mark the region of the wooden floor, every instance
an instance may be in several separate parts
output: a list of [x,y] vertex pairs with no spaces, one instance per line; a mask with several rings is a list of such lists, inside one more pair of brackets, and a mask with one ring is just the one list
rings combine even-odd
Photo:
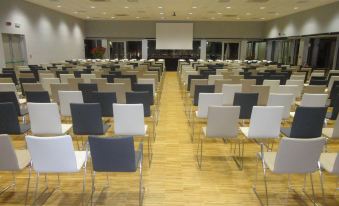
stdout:
[[[244,168],[241,172],[230,157],[229,146],[221,141],[209,141],[204,144],[204,152],[202,170],[198,169],[195,158],[197,143],[191,143],[188,124],[179,90],[179,86],[175,72],[167,72],[165,79],[163,94],[160,109],[160,120],[157,129],[157,139],[153,146],[154,153],[153,162],[150,169],[146,160],[144,164],[144,184],[146,189],[144,200],[144,206],[175,205],[247,205],[251,206],[260,205],[260,202],[252,189],[256,168],[256,162],[255,153],[259,151],[259,147],[254,143],[246,143]],[[110,186],[106,187],[106,174],[98,174],[97,189],[93,201],[93,205],[138,205],[138,173],[123,174],[109,174]],[[61,189],[52,190],[58,185],[56,175],[48,175],[49,190],[37,201],[37,205],[89,205],[91,186],[91,163],[87,165],[88,170],[86,194],[81,196],[83,172],[76,174],[61,175]],[[303,176],[297,175],[291,176],[293,190],[288,193],[287,182],[287,175],[276,175],[269,172],[268,176],[269,200],[270,205],[314,205],[302,192]],[[22,172],[16,174],[17,180],[17,185],[15,189],[11,189],[0,196],[0,205],[24,205],[24,200],[28,174],[28,168]],[[325,182],[326,204],[322,202],[319,184],[319,176],[317,172],[314,176],[317,199],[320,205],[339,205],[339,201],[334,196],[336,178],[325,173]],[[8,173],[0,173],[0,181],[2,185],[10,183],[12,175]],[[258,190],[260,197],[264,198],[261,166],[260,168]],[[24,147],[22,137],[15,137],[15,147]],[[31,201],[34,189],[35,178],[30,186],[29,200]],[[41,176],[40,192],[44,189],[44,177]],[[338,151],[338,145],[330,145],[330,151]],[[310,185],[308,181],[307,193],[311,194]]]

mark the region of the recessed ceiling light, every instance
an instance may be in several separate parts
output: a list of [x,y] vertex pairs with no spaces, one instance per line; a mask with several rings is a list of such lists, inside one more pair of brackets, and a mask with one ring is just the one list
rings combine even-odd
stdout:
[[195,9],[198,7],[194,6],[191,8]]
[[219,13],[216,14],[221,15],[223,14],[219,12]]
[[103,11],[103,15],[106,15],[108,13],[104,12]]
[[295,10],[299,9],[299,7],[294,7]]
[[113,19],[117,17],[112,16],[111,18]]
[[162,6],[158,6],[159,10],[160,9],[164,8]]
[[123,8],[127,9],[130,7],[126,6]]
[[251,13],[247,12],[246,15],[251,15]]
[[186,17],[186,19],[191,19],[188,17]]
[[162,13],[161,11],[160,15],[164,15],[163,11]]
[[214,18],[216,17],[211,17],[212,20],[216,19]]
[[225,7],[228,9],[231,9],[231,7],[229,6]]
[[261,20],[265,20],[265,18],[260,18]]
[[91,17],[88,16],[85,18],[89,19]]
[[190,12],[191,13],[187,13],[190,15],[194,14]]
[[262,10],[264,9],[267,8],[263,6],[259,8]]
[[76,11],[72,12],[75,14],[78,14],[78,12]]
[[141,17],[136,17],[138,19]]
[[61,8],[61,5],[57,5],[58,8]]
[[96,7],[94,6],[89,7],[93,9]]
[[235,18],[238,20],[240,20],[240,17]]
[[279,15],[278,11],[277,13],[276,11],[275,15]]

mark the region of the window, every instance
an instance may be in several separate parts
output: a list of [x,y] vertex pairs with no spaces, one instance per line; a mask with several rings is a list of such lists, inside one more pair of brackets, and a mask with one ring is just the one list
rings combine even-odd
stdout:
[[125,58],[124,51],[124,42],[116,42],[110,41],[110,58],[113,59],[121,59]]
[[313,68],[328,68],[328,69],[332,68],[334,58],[334,54],[336,43],[336,39],[337,38],[334,37],[330,38],[314,38],[310,39],[309,46],[307,62],[307,64]]
[[221,59],[222,55],[222,42],[207,42],[206,51],[206,55],[207,59],[218,60],[216,59]]
[[130,59],[139,59],[137,60],[141,59],[142,55],[142,42],[140,41],[128,41],[126,42],[127,54],[127,58]]
[[222,59],[227,60],[236,60],[240,57],[238,57],[239,51],[239,43],[224,43],[224,58]]

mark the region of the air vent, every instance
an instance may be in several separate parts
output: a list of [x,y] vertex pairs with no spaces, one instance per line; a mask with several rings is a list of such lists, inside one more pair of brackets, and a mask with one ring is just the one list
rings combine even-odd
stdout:
[[115,16],[123,17],[128,16],[128,14],[115,14]]

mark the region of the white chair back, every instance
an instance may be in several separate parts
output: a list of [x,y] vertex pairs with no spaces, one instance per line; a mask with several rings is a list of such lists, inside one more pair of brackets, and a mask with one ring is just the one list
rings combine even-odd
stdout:
[[274,165],[274,171],[272,172],[279,173],[311,173],[318,170],[318,162],[321,153],[325,144],[326,140],[324,137],[304,139],[298,138],[291,138],[285,137],[281,139],[278,151],[276,157]]
[[291,106],[294,102],[294,95],[292,94],[280,94],[270,93],[268,101],[267,106],[283,106],[284,108],[283,115],[283,119],[288,119],[290,115]]
[[83,100],[82,92],[80,91],[58,91],[59,96],[60,106],[61,115],[64,116],[71,116],[70,105],[70,103],[84,103]]
[[152,84],[153,86],[153,92],[155,95],[156,91],[156,84],[155,79],[140,78],[138,78],[137,83],[140,84]]
[[327,94],[309,94],[305,93],[302,98],[301,103],[300,101],[300,106],[307,107],[325,107],[326,105],[327,100],[328,96]]
[[250,121],[250,125],[248,134],[248,138],[255,138],[259,139],[268,138],[278,138],[280,133],[280,126],[281,124],[284,107],[282,106],[254,106],[252,112]]
[[220,79],[220,80],[223,79],[223,75],[209,75],[208,78],[208,85],[214,85],[215,84],[215,80]]
[[1,134],[0,137],[0,171],[13,171],[18,170],[20,169],[17,157],[13,146],[11,141],[11,137],[9,135],[5,134]]
[[51,90],[51,86],[49,85],[54,84],[60,84],[60,82],[59,78],[44,78],[40,80],[41,83],[44,90],[48,91],[49,95],[53,94],[52,93]]
[[298,86],[296,85],[280,85],[277,87],[273,88],[272,87],[270,92],[272,93],[287,94],[285,93],[290,94],[290,93],[294,94],[294,96],[296,99],[299,95],[300,97],[300,92]]
[[65,135],[66,136],[47,137],[49,138],[44,137],[26,136],[27,146],[31,156],[34,170],[38,172],[45,173],[51,173],[49,172],[58,173],[74,172],[79,171],[77,164],[71,136]]
[[68,79],[75,78],[74,74],[60,74],[60,79],[62,84],[63,83],[68,84]]
[[270,90],[271,90],[275,91],[273,90],[280,85],[280,80],[269,80],[265,79],[263,82],[263,85],[268,86],[270,86]]
[[143,136],[147,133],[145,133],[144,115],[144,111],[143,104],[113,104],[114,122],[114,130],[116,135],[136,135]]
[[84,83],[91,83],[91,79],[97,78],[96,77],[96,75],[94,74],[81,74],[81,77],[84,81]]
[[223,94],[221,93],[200,93],[199,95],[198,106],[197,117],[200,118],[207,118],[208,110],[209,106],[222,106]]
[[240,84],[224,84],[222,88],[223,98],[223,105],[233,105],[234,95],[236,93],[242,92],[241,91],[242,89],[242,85]]

